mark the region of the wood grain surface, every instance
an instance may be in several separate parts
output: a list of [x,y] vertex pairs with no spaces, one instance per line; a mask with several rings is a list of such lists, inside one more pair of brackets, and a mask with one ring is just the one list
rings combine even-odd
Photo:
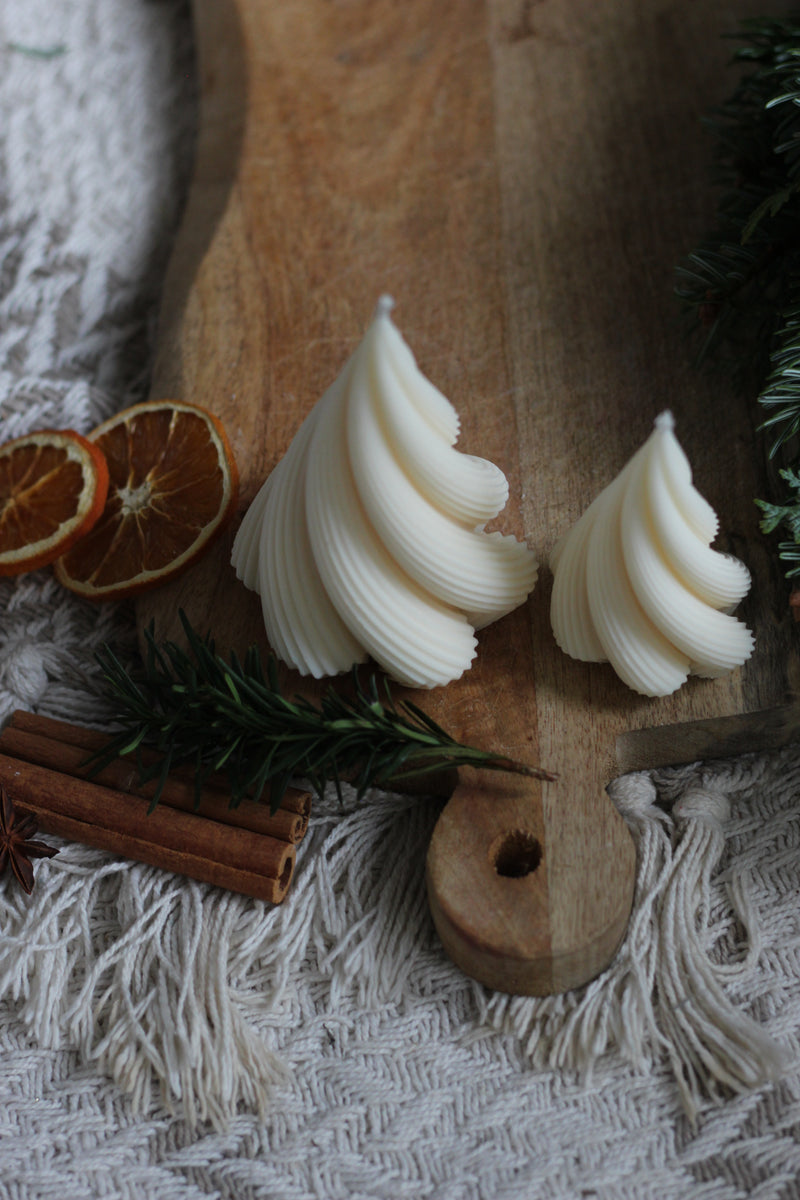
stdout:
[[[544,564],[555,540],[644,441],[659,410],[672,409],[699,488],[722,516],[718,547],[739,554],[752,569],[755,586],[740,612],[758,635],[754,659],[725,680],[691,681],[674,696],[657,702],[635,696],[605,666],[573,663],[554,644],[548,618],[550,578],[546,568],[528,604],[481,634],[477,665],[456,685],[413,696],[457,737],[542,764],[560,776],[544,787],[463,775],[433,834],[428,864],[430,906],[445,949],[465,970],[490,986],[539,994],[576,986],[605,966],[625,930],[634,873],[634,846],[606,795],[619,735],[656,726],[687,730],[696,723],[781,705],[799,679],[796,642],[775,557],[759,536],[753,498],[765,490],[750,410],[730,389],[695,372],[673,295],[675,265],[702,232],[711,215],[710,144],[699,118],[734,86],[724,34],[759,5],[708,0],[405,0],[195,0],[202,105],[195,177],[165,292],[152,396],[196,400],[220,414],[228,430],[242,475],[244,508],[362,335],[382,291],[395,296],[395,320],[425,371],[463,416],[460,449],[494,459],[509,476],[512,498],[497,524],[527,540]],[[138,602],[141,625],[155,618],[157,636],[177,636],[179,606],[225,650],[264,641],[258,598],[238,585],[228,562],[233,530],[191,573]]]

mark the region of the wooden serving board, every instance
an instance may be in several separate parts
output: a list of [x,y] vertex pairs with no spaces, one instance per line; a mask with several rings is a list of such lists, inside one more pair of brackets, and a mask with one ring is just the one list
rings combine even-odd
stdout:
[[[757,653],[744,669],[721,681],[691,681],[675,697],[650,702],[627,691],[608,666],[576,664],[556,649],[548,620],[550,577],[545,568],[528,604],[481,634],[478,662],[459,683],[414,697],[458,738],[546,766],[559,774],[557,784],[540,786],[500,776],[463,775],[434,831],[428,859],[429,902],[445,949],[471,976],[506,991],[542,994],[577,986],[606,966],[623,934],[632,899],[634,847],[604,788],[617,771],[616,740],[653,727],[675,727],[658,754],[672,762],[695,756],[697,722],[713,722],[727,753],[724,719],[780,706],[798,679],[797,643],[774,553],[760,538],[753,498],[765,492],[750,410],[729,389],[696,374],[673,296],[674,268],[711,217],[710,146],[699,118],[733,88],[722,37],[754,4],[716,0],[550,0],[195,0],[202,106],[195,178],[166,284],[153,395],[199,401],[222,416],[235,448],[246,506],[364,332],[380,293],[394,295],[396,321],[423,369],[463,415],[460,448],[493,459],[510,477],[511,501],[498,524],[528,541],[544,564],[555,540],[646,438],[659,411],[672,408],[699,487],[722,516],[718,547],[739,554],[752,569],[755,587],[740,612],[757,633]],[[228,561],[233,531],[190,574],[139,601],[141,625],[155,618],[157,636],[176,636],[179,606],[226,651],[264,641],[258,598],[238,585]],[[737,747],[757,748],[747,719]],[[705,755],[715,754],[716,735],[701,740]],[[647,765],[647,754],[633,740],[636,765]]]

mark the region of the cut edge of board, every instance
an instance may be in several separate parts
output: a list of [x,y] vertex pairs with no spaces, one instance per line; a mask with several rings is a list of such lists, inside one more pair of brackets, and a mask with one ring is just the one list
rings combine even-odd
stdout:
[[778,750],[800,741],[800,701],[796,700],[764,710],[626,731],[616,737],[616,769],[619,774],[687,764],[708,759],[732,758],[746,753]]

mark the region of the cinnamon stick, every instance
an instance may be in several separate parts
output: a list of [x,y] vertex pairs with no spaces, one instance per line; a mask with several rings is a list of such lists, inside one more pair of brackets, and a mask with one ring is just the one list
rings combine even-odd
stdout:
[[280,904],[286,894],[294,871],[296,848],[292,843],[168,806],[159,806],[149,815],[147,799],[0,753],[0,779],[18,806],[35,814],[40,830],[61,836],[260,899]]
[[[152,799],[157,785],[155,780],[141,785],[133,758],[117,758],[100,772],[92,772],[86,758],[107,744],[108,734],[22,710],[16,710],[0,735],[0,752],[78,778],[88,779],[126,793]],[[269,809],[267,791],[263,800],[244,799],[235,809],[230,806],[230,794],[221,775],[215,775],[208,779],[201,794],[199,812],[221,823],[243,828],[296,844],[301,841],[308,827],[310,808],[309,792],[289,787],[281,799],[281,806],[273,815]],[[176,767],[169,773],[159,803],[187,812],[195,812],[195,786],[192,768]],[[159,756],[143,751],[145,762],[155,762]]]

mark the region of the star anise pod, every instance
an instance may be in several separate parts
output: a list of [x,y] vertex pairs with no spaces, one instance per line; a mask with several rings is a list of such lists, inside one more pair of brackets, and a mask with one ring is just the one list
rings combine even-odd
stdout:
[[5,787],[0,783],[0,876],[9,864],[16,879],[27,894],[33,892],[34,876],[31,858],[52,857],[59,851],[55,848],[33,839],[37,831],[36,817],[29,813],[17,811]]

